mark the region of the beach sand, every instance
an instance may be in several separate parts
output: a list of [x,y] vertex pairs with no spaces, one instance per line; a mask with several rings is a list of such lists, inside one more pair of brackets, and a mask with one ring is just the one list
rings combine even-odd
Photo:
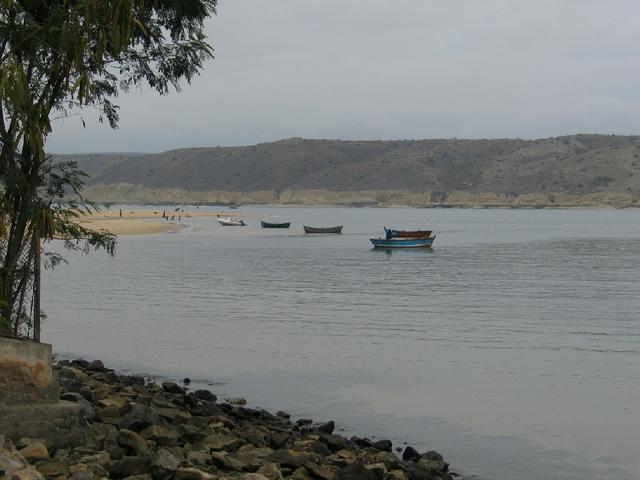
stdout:
[[[178,212],[171,210],[158,210],[148,209],[122,210],[122,216],[119,209],[113,210],[103,210],[83,217],[80,222],[83,227],[95,230],[105,230],[116,235],[132,235],[165,233],[178,230],[187,226],[190,218],[197,217],[236,216],[243,218],[238,213],[186,210]],[[162,219],[163,211],[165,211],[170,220]]]

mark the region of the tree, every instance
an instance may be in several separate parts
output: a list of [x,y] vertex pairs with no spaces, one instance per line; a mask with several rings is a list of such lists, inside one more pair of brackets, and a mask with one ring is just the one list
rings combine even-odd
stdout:
[[[116,238],[107,232],[85,229],[78,221],[80,215],[96,208],[82,198],[83,174],[73,162],[57,164],[45,152],[46,137],[52,132],[52,117],[89,107],[97,109],[100,120],[117,129],[119,108],[113,103],[118,94],[143,83],[163,95],[173,89],[180,90],[180,81],[190,82],[213,52],[204,35],[204,20],[215,12],[217,0],[0,0],[0,334],[39,339],[41,242],[57,237],[63,239],[66,248],[88,250],[92,248],[103,248],[113,255]],[[45,251],[44,266],[53,266],[62,259],[59,255]]]

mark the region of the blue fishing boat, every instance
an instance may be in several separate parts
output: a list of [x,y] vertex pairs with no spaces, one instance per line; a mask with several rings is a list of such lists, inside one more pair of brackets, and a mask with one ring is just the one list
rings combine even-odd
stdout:
[[393,238],[389,239],[385,238],[369,239],[375,248],[431,248],[432,244],[435,239],[435,235],[418,238]]

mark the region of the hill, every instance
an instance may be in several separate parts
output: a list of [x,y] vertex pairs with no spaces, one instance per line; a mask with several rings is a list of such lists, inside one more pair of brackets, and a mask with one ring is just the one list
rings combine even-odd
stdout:
[[94,201],[200,203],[266,203],[407,205],[578,206],[640,206],[640,136],[574,135],[536,140],[507,139],[475,140],[446,139],[434,140],[371,141],[314,140],[296,138],[250,146],[179,149],[158,154],[113,154],[63,155],[58,158],[75,160],[90,174],[87,193]]

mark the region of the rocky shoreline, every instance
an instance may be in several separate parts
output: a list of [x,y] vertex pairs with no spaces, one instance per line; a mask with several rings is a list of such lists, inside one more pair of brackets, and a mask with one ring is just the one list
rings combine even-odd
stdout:
[[182,386],[174,382],[154,383],[141,376],[121,375],[105,367],[101,361],[60,361],[54,370],[61,386],[61,403],[75,404],[82,413],[82,422],[70,425],[45,438],[4,438],[0,431],[0,479],[54,479],[91,480],[95,479],[164,480],[233,479],[256,480],[450,480],[459,476],[449,471],[449,466],[436,451],[419,453],[410,446],[393,450],[392,441],[353,437],[348,439],[334,433],[334,422],[316,423],[309,419],[292,420],[286,412],[269,413],[263,410],[243,407],[241,398],[221,403],[209,390],[189,391],[187,378]]

